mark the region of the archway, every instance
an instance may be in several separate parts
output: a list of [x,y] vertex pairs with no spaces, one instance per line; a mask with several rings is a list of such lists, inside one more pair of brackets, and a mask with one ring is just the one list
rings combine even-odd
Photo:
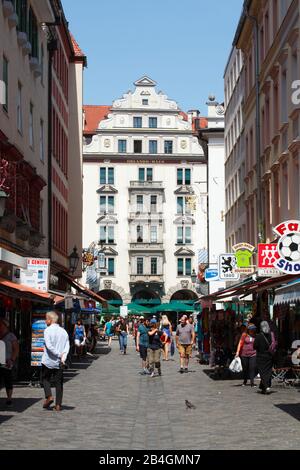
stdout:
[[141,287],[141,288],[137,290],[134,294],[132,298],[132,302],[145,306],[152,307],[156,305],[160,305],[161,303],[161,299],[158,293],[153,290],[153,289],[142,286]]
[[123,300],[120,294],[117,292],[113,290],[109,289],[104,289],[106,290],[99,291],[99,293],[98,294],[106,300],[112,305],[119,306],[123,305]]
[[181,301],[187,303],[193,304],[194,302],[198,300],[198,297],[196,293],[191,290],[185,289],[181,290],[179,290],[174,293],[171,297],[170,302],[175,301]]

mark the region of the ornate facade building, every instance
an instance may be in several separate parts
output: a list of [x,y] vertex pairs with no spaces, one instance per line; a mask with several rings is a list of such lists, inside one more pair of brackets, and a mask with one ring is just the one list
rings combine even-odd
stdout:
[[[193,270],[197,271],[199,250],[207,248],[207,215],[206,200],[201,198],[202,183],[206,192],[206,161],[203,150],[193,130],[193,123],[199,111],[192,111],[187,114],[182,112],[175,101],[171,100],[162,92],[158,92],[154,81],[146,76],[135,82],[135,90],[128,92],[110,106],[85,106],[84,149],[84,211],[83,230],[84,248],[94,244],[105,259],[100,270],[100,278],[94,275],[95,288],[108,300],[126,303],[133,301],[147,304],[165,302],[172,300],[192,300],[197,298],[195,286],[191,281]],[[94,273],[87,273],[87,282],[91,282]]]

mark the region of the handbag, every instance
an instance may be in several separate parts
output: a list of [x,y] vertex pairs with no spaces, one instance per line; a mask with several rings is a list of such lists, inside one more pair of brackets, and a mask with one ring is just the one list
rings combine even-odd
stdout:
[[269,347],[268,350],[269,353],[273,355],[276,353],[277,344],[274,333],[272,331],[271,334],[271,345],[263,333],[263,336],[264,338]]
[[171,346],[170,350],[171,356],[174,356],[175,350],[175,346],[173,338],[171,342]]

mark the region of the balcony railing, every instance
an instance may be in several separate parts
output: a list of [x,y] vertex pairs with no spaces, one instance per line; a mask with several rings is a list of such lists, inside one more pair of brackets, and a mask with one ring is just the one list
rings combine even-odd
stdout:
[[163,243],[157,243],[139,242],[133,242],[135,243],[130,243],[130,250],[133,251],[162,251],[164,250],[164,246]]
[[163,217],[163,212],[148,212],[144,209],[143,211],[139,211],[137,210],[134,212],[130,212],[129,214],[129,218],[130,220],[141,219],[154,219],[152,220],[162,219]]
[[164,278],[163,274],[131,274],[130,277],[130,282],[164,282]]
[[156,189],[163,189],[163,182],[157,181],[130,181],[130,188],[135,188]]

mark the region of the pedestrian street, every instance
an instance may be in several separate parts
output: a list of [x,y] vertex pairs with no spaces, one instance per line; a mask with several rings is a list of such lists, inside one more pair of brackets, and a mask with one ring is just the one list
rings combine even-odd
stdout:
[[[300,401],[299,388],[273,387],[271,395],[261,396],[256,389],[240,386],[241,380],[214,380],[208,376],[209,367],[199,365],[194,353],[188,374],[179,375],[179,359],[177,354],[168,362],[162,362],[162,377],[140,376],[140,359],[134,348],[134,342],[130,340],[127,355],[119,355],[118,341],[113,341],[111,353],[105,354],[105,343],[99,343],[95,358],[85,357],[79,362],[74,359],[72,367],[64,373],[66,378],[62,413],[42,409],[43,399],[43,390],[18,384],[14,391],[14,403],[11,409],[6,408],[3,389],[0,398],[0,449],[45,449],[148,450],[155,449],[161,450],[250,449],[300,449],[299,421],[300,417]],[[189,401],[195,408],[186,408],[185,400]]]

